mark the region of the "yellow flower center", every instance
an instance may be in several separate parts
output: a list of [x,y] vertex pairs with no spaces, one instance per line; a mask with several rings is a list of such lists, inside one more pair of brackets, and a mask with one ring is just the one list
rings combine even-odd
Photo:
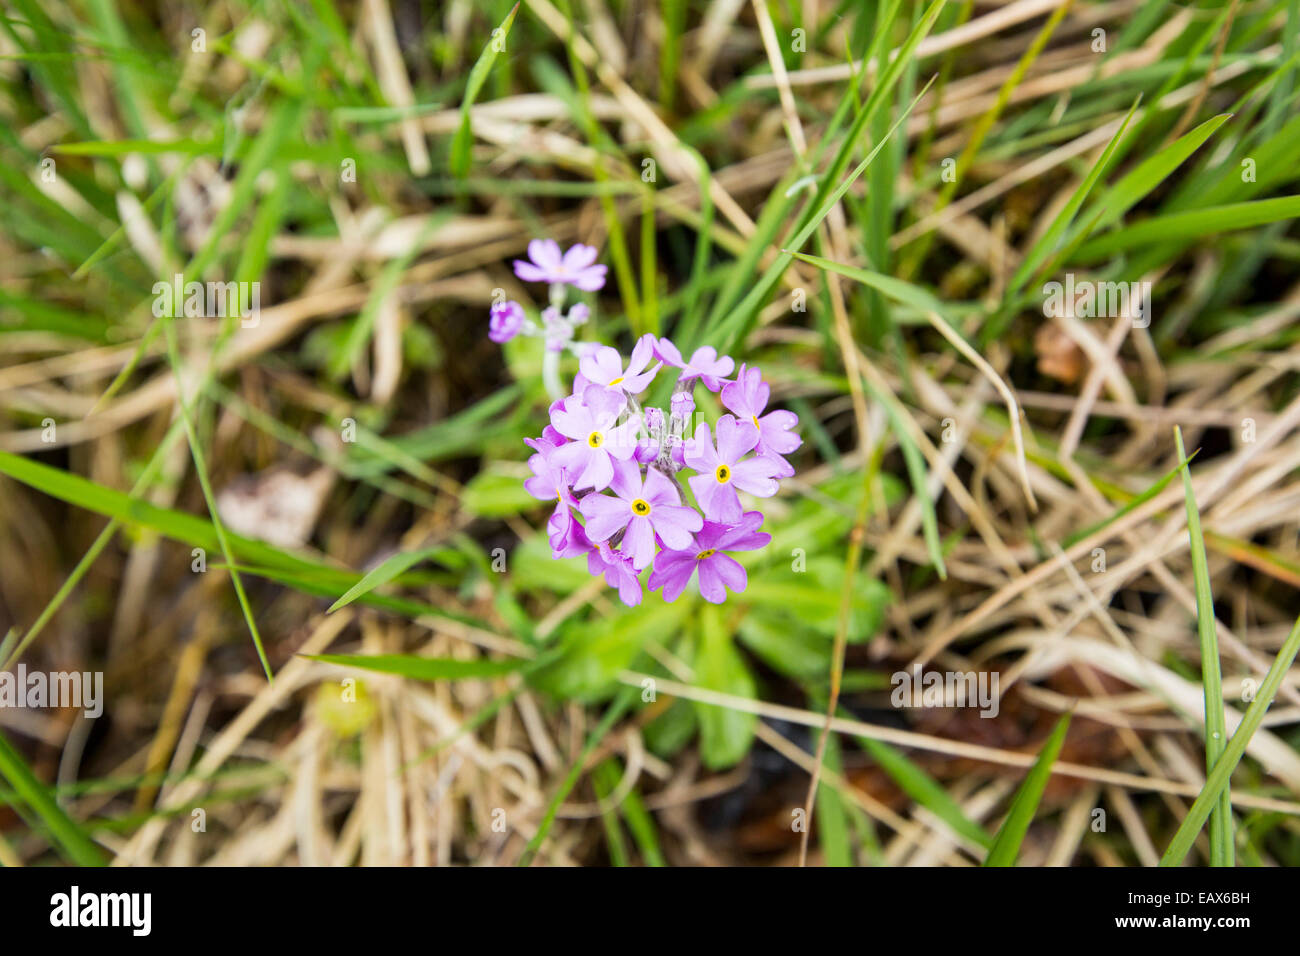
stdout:
[[698,553],[696,556],[696,560],[702,560],[711,557],[716,553],[716,549],[708,549]]
[[604,441],[604,434],[598,431],[594,431],[588,435],[587,443],[592,449],[600,448]]
[[632,502],[631,509],[635,515],[644,517],[651,513],[651,505],[643,499],[639,498]]
[[756,415],[751,417],[751,419],[756,428],[761,431],[761,426],[758,420]]
[[726,464],[717,466],[715,473],[716,480],[719,484],[723,484],[729,481],[731,474],[729,467]]
[[612,387],[617,385],[624,381],[624,377],[621,376],[616,378],[609,382],[609,386]]

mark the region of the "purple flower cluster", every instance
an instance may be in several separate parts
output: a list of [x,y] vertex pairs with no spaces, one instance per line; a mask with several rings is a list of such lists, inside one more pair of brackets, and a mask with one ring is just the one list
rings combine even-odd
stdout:
[[[741,365],[734,379],[735,361],[704,345],[686,359],[672,341],[646,333],[636,343],[626,363],[616,348],[573,340],[573,329],[589,318],[589,308],[580,302],[564,313],[566,285],[593,292],[604,286],[606,266],[595,264],[596,251],[578,244],[562,254],[554,240],[534,240],[529,246],[530,261],[515,261],[517,277],[550,284],[550,307],[543,312],[540,330],[514,301],[498,303],[490,310],[489,337],[501,343],[521,332],[546,336],[544,375],[553,378],[559,353],[567,349],[580,359],[570,394],[551,381],[550,422],[539,439],[525,439],[534,454],[527,460],[533,476],[523,483],[532,497],[556,503],[546,527],[554,558],[586,556],[590,573],[605,580],[628,606],[639,605],[644,596],[643,573],[649,568],[647,586],[674,602],[695,576],[703,599],[717,604],[747,588],[747,572],[729,553],[758,550],[769,542],[760,511],[744,511],[739,492],[762,498],[775,496],[780,479],[795,474],[786,457],[801,445],[794,412],[766,409],[771,393],[759,370]],[[668,408],[642,407],[639,400],[665,366],[679,370]],[[690,430],[697,411],[693,393],[700,382],[729,410],[712,425],[700,421]],[[692,469],[684,487],[677,474]]]
[[[540,500],[556,502],[546,530],[556,559],[586,554],[590,572],[605,579],[627,605],[639,605],[643,596],[642,573],[649,568],[648,587],[674,602],[696,574],[703,598],[717,604],[747,586],[746,570],[728,553],[760,549],[771,539],[761,531],[763,513],[743,510],[739,492],[766,498],[777,493],[779,480],[795,472],[784,456],[801,445],[793,412],[765,412],[769,391],[758,369],[742,367],[736,380],[725,379],[735,363],[703,349],[685,363],[673,343],[648,334],[639,340],[626,366],[616,350],[601,346],[584,354],[571,394],[551,404],[550,421],[541,438],[526,440],[534,452],[528,463],[534,476],[524,482],[527,491]],[[699,421],[691,438],[685,437],[695,410],[691,392],[697,381],[713,384],[727,410],[713,426]],[[669,410],[640,406],[637,398],[651,383],[666,362],[681,369]],[[694,472],[682,486],[677,474],[686,468]]]

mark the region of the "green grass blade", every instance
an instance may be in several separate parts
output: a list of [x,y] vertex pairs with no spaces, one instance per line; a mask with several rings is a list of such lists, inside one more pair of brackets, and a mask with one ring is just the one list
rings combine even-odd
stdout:
[[497,57],[499,48],[503,49],[520,4],[516,3],[499,27],[493,31],[492,39],[487,43],[470,73],[460,111],[460,124],[451,146],[450,169],[455,177],[462,179],[467,176],[471,165],[472,131],[470,111]]
[[969,818],[959,805],[939,783],[900,751],[885,742],[855,736],[856,741],[900,787],[910,797],[948,825],[955,833],[977,845],[989,849],[993,843],[993,837],[983,828]]
[[1300,650],[1300,619],[1299,617],[1261,683],[1256,695],[1224,750],[1208,775],[1206,783],[1177,830],[1160,862],[1160,866],[1178,866],[1184,860],[1201,828],[1229,786],[1231,774],[1241,759],[1252,736],[1262,723],[1267,711]]
[[987,867],[1009,867],[1015,864],[1023,840],[1034,817],[1051,773],[1051,769],[1063,745],[1072,715],[1067,713],[1060,718],[1014,798],[1007,816],[997,833],[983,865]]
[[1197,455],[1196,451],[1191,456],[1181,459],[1180,463],[1147,489],[1132,498],[1108,517],[1071,534],[1062,543],[1062,547],[1067,549],[1076,543],[1107,527],[1117,520],[1158,495],[1187,464]]
[[350,588],[332,604],[327,613],[332,613],[354,601],[373,590],[391,581],[415,565],[441,550],[440,546],[411,552],[401,552],[393,555],[367,573],[362,579]]
[[[1188,467],[1184,464],[1180,468],[1183,484],[1196,596],[1198,630],[1202,663],[1202,680],[1204,691],[1204,709],[1206,768],[1208,773],[1222,755],[1227,735],[1215,614],[1203,534]],[[1234,856],[1230,788],[1225,787],[1211,814],[1210,821],[1210,861],[1212,866],[1232,866]],[[1186,460],[1180,427],[1175,426],[1175,438],[1179,459]]]
[[1077,259],[1081,262],[1093,262],[1115,253],[1137,248],[1146,248],[1162,242],[1180,247],[1200,238],[1300,217],[1300,196],[1287,196],[1194,210],[1154,217],[1089,241],[1078,250]]
[[99,847],[90,839],[79,825],[69,817],[32,773],[20,754],[13,748],[4,736],[0,733],[0,772],[12,788],[43,821],[59,846],[74,863],[83,866],[104,866],[107,860]]

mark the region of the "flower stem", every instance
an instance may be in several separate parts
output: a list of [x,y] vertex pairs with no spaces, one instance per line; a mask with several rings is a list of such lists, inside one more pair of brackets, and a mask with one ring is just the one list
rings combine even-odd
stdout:
[[563,387],[559,376],[560,352],[553,350],[548,346],[544,352],[542,371],[544,386],[550,399],[554,401],[564,397]]

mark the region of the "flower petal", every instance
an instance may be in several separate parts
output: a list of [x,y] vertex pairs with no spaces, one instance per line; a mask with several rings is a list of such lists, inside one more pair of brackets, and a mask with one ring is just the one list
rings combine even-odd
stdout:
[[684,364],[681,354],[677,347],[668,338],[659,338],[655,340],[654,350],[656,355],[665,362],[675,367],[682,368]]
[[708,565],[713,572],[718,576],[728,589],[735,593],[742,593],[747,588],[747,575],[744,567],[728,555],[718,553],[702,561],[700,565]]
[[594,541],[604,541],[626,526],[631,518],[631,512],[626,502],[609,495],[594,493],[586,495],[579,503],[579,510],[587,520],[585,528],[588,538]]
[[738,420],[732,415],[724,415],[717,421],[717,450],[720,461],[733,465],[745,454],[752,450],[758,443],[759,431],[751,422]]
[[761,497],[771,497],[776,494],[780,484],[773,478],[781,468],[773,459],[758,456],[733,465],[731,483],[740,490]]
[[643,517],[632,517],[627,526],[627,532],[620,546],[623,551],[631,556],[634,568],[639,571],[650,565],[655,555],[654,531],[650,519]]
[[576,490],[590,487],[597,491],[601,491],[609,486],[613,478],[614,472],[609,454],[602,449],[591,449],[586,465],[579,479],[573,483],[572,487]]
[[699,513],[689,507],[677,505],[662,505],[654,508],[651,518],[655,532],[659,535],[666,547],[673,549],[685,549],[690,547],[693,541],[692,533],[701,530],[703,521]]
[[697,426],[694,437],[683,444],[683,455],[685,463],[690,467],[703,473],[707,472],[712,481],[712,473],[720,461],[714,448],[708,424],[701,421]]
[[683,592],[695,570],[697,563],[692,553],[676,551],[661,551],[654,561],[654,566],[647,583],[648,588],[652,591],[662,587],[664,601],[674,602]]
[[707,601],[714,604],[722,604],[726,598],[726,591],[722,580],[711,560],[706,559],[697,562],[699,584],[701,596]]
[[535,239],[530,241],[528,248],[529,258],[541,268],[553,274],[560,268],[562,260],[558,243],[552,239]]
[[595,247],[579,243],[572,246],[565,252],[561,261],[565,272],[576,273],[588,267],[596,261],[597,251]]
[[654,468],[648,468],[641,491],[648,502],[657,507],[663,505],[679,505],[681,501],[677,486],[666,475]]

